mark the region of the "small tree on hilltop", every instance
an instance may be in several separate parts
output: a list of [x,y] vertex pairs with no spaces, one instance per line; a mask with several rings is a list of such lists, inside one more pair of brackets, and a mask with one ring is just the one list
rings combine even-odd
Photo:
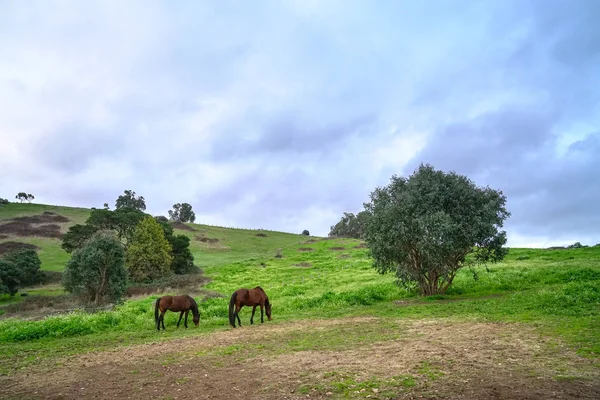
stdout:
[[14,197],[19,200],[20,200],[21,203],[29,198],[27,196],[27,193],[23,192],[20,192]]
[[173,210],[168,210],[169,218],[174,221],[185,222],[195,222],[195,214],[192,210],[192,206],[188,203],[178,203],[173,205]]
[[344,214],[338,223],[330,228],[329,237],[344,237],[360,239],[364,238],[366,230],[366,227],[370,219],[370,213],[367,211],[362,211],[356,214],[344,212]]
[[301,235],[310,236],[310,232],[307,230],[303,230],[302,233],[303,234]]
[[136,197],[135,191],[129,190],[125,190],[123,195],[120,195],[116,201],[115,205],[115,209],[122,209],[126,208],[141,211],[145,211],[146,207],[145,200],[143,196]]
[[[506,233],[499,230],[510,213],[505,209],[506,198],[501,192],[488,188],[479,188],[467,178],[453,172],[447,173],[436,171],[431,165],[422,165],[408,178],[393,176],[390,184],[371,193],[371,202],[364,205],[371,214],[371,220],[367,227],[366,240],[374,261],[374,267],[381,273],[394,271],[399,283],[407,286],[418,285],[422,295],[442,294],[449,288],[458,270],[470,262],[500,261],[508,251],[502,247],[506,242]],[[469,253],[471,261],[466,260]]]
[[76,250],[66,266],[63,275],[63,284],[66,290],[95,304],[110,301],[118,301],[126,290],[127,282],[127,272],[125,268],[125,252],[122,244],[112,232],[101,231],[94,234],[81,248]]
[[35,198],[35,196],[31,194],[27,194],[27,199],[30,204]]
[[148,282],[165,276],[169,274],[172,261],[171,252],[172,248],[166,238],[162,228],[155,218],[148,216],[143,219],[137,226],[134,232],[126,254],[126,263],[131,279],[137,282]]

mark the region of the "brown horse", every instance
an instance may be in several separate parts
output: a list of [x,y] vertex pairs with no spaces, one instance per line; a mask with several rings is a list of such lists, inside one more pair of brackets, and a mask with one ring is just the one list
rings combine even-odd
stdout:
[[[180,312],[180,316],[177,325],[178,328],[184,313],[185,313],[184,327],[187,328],[187,322],[189,311],[191,310],[193,314],[193,321],[196,327],[199,323],[200,315],[196,301],[190,295],[181,295],[177,296],[162,296],[157,299],[155,305],[155,323],[157,327],[157,330],[160,330],[160,326],[162,322],[162,328],[165,329],[164,322],[164,315],[167,310],[175,312]],[[160,317],[159,314],[159,309],[160,311]]]
[[250,322],[252,325],[255,312],[257,306],[260,306],[261,316],[261,323],[264,323],[263,308],[264,306],[269,321],[271,321],[271,303],[270,303],[267,295],[261,287],[258,286],[250,290],[243,288],[239,289],[232,294],[229,306],[229,318],[230,324],[235,328],[236,317],[238,322],[238,326],[241,326],[241,321],[239,317],[239,311],[244,306],[253,306]]

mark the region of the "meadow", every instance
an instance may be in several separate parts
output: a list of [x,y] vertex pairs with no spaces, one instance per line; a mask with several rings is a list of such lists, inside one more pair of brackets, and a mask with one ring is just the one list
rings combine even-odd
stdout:
[[[497,335],[522,335],[524,331],[548,348],[563,346],[590,366],[568,375],[586,387],[600,366],[600,246],[574,249],[511,249],[503,262],[475,268],[477,280],[470,269],[462,269],[446,295],[425,297],[397,286],[392,275],[380,275],[372,267],[365,244],[353,239],[327,239],[275,232],[224,228],[189,224],[176,231],[190,235],[196,263],[210,280],[204,288],[212,295],[197,294],[201,315],[200,328],[175,328],[178,315],[168,312],[165,318],[166,331],[156,332],[153,319],[155,295],[129,299],[112,310],[89,313],[78,311],[36,320],[25,320],[11,317],[0,320],[0,373],[9,379],[25,371],[67,365],[72,358],[119,349],[140,349],[144,346],[166,346],[170,343],[196,343],[160,361],[167,366],[192,350],[213,368],[224,368],[248,359],[303,355],[307,352],[357,351],[365,346],[396,343],[423,323],[441,324],[441,330],[468,329],[476,324],[483,327],[519,327]],[[292,385],[297,395],[353,397],[378,396],[387,393],[431,389],[439,371],[452,369],[420,358],[412,373],[388,376],[376,371],[368,377],[340,368],[324,372],[313,385],[313,377],[298,378],[302,383]],[[228,326],[227,309],[230,294],[238,288],[261,285],[273,303],[273,321],[249,326],[250,309],[244,308],[241,313],[243,327],[235,330]],[[47,252],[41,268],[60,271],[65,255],[58,255],[56,239],[28,238]],[[85,210],[58,211],[48,206],[24,205],[18,211],[23,215],[48,210],[63,214],[75,221],[85,220]],[[485,335],[473,333],[469,346],[484,346]],[[209,341],[224,338],[218,345],[205,347],[196,340]],[[12,218],[17,212],[0,209],[0,219]],[[551,377],[555,383],[564,375],[554,371]],[[276,341],[277,352],[264,344]],[[252,340],[237,336],[241,332],[248,332]],[[458,342],[463,332],[459,330],[455,334]],[[34,296],[35,289],[27,291]]]

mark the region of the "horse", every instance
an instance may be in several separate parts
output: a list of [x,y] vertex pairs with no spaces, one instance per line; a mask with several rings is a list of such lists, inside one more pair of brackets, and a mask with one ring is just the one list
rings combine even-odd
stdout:
[[253,318],[255,314],[256,307],[260,305],[261,317],[261,323],[264,323],[263,308],[264,307],[269,321],[271,321],[271,304],[267,295],[261,287],[258,286],[250,290],[243,288],[237,290],[232,294],[229,305],[229,321],[231,326],[236,327],[235,323],[237,317],[238,326],[241,326],[241,321],[239,317],[239,311],[244,306],[253,306],[250,322],[253,325]]
[[[177,325],[178,328],[184,313],[185,313],[184,327],[187,328],[187,322],[189,311],[191,310],[193,314],[193,321],[196,327],[199,325],[200,315],[196,301],[190,295],[180,295],[178,296],[162,296],[157,299],[155,305],[155,323],[159,332],[161,323],[163,330],[165,329],[164,322],[164,315],[167,310],[175,312],[180,312],[180,316]],[[160,317],[159,314],[159,309],[160,311]]]

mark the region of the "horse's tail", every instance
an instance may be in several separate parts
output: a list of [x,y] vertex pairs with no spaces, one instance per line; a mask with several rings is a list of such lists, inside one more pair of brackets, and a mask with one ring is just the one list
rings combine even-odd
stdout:
[[232,294],[229,305],[229,321],[231,326],[235,327],[235,323],[234,308],[237,297],[237,291]]
[[156,300],[155,305],[155,309],[154,313],[155,319],[155,324],[158,324],[159,308],[159,306],[161,298],[160,297]]

